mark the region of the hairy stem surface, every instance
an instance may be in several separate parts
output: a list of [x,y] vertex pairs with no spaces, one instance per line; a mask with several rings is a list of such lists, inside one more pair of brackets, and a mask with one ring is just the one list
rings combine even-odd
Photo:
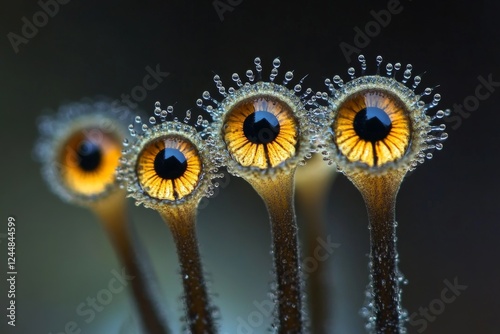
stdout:
[[216,328],[213,316],[213,308],[210,302],[205,283],[195,230],[196,218],[196,206],[188,204],[166,208],[160,212],[161,215],[170,228],[177,248],[177,252],[181,269],[181,274],[185,297],[186,309],[186,317],[188,322],[188,326],[193,334],[207,334],[216,333]]
[[247,180],[264,200],[270,217],[273,245],[274,263],[277,281],[278,325],[278,333],[304,333],[302,311],[302,294],[301,277],[299,267],[298,235],[294,205],[294,172],[277,174],[273,177],[254,178]]
[[374,325],[375,333],[394,334],[399,334],[402,325],[400,319],[401,306],[400,301],[399,273],[397,268],[398,258],[396,247],[396,226],[395,213],[396,197],[405,172],[394,171],[380,176],[357,175],[349,177],[360,191],[364,199],[368,213],[371,243],[370,256],[371,265],[370,274],[373,297],[375,321]]

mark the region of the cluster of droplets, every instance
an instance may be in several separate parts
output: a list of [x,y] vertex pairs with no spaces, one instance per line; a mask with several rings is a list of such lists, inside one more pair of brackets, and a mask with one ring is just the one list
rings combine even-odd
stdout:
[[[279,58],[275,58],[272,63],[273,68],[270,70],[269,81],[266,81],[263,77],[263,69],[260,57],[254,58],[255,72],[251,69],[246,70],[245,75],[246,79],[244,79],[237,73],[233,73],[231,78],[235,85],[228,88],[225,87],[219,75],[216,74],[213,78],[215,85],[223,99],[230,97],[235,95],[239,89],[244,87],[248,88],[253,84],[257,82],[264,81],[268,82],[275,83],[279,73],[279,68],[281,65],[281,61]],[[220,109],[222,102],[211,96],[210,91],[204,91],[201,98],[196,101],[196,105],[204,110],[215,120],[221,117],[224,111]],[[312,96],[313,92],[311,88],[303,89],[303,81],[308,76],[304,76],[298,83],[294,85],[292,89],[301,99],[303,101],[309,105],[314,105],[315,98],[307,99]],[[287,71],[284,75],[281,85],[287,87],[295,77],[293,71]]]
[[[329,101],[327,108],[323,105],[316,109],[316,118],[328,123],[332,121],[329,117],[333,103],[331,102],[348,93],[350,89],[355,87],[352,82],[363,82],[363,78],[375,77],[379,78],[377,83],[382,83],[377,88],[402,91],[408,102],[408,109],[415,111],[413,115],[416,124],[412,124],[412,131],[421,131],[423,145],[420,145],[418,151],[413,155],[407,171],[412,171],[420,164],[424,163],[426,159],[432,159],[434,150],[441,150],[448,135],[445,131],[446,125],[442,123],[442,119],[451,113],[451,109],[438,110],[432,114],[431,109],[435,108],[441,100],[441,94],[432,94],[435,87],[418,88],[422,80],[422,75],[412,75],[413,67],[410,63],[404,66],[400,63],[387,63],[384,70],[382,55],[376,56],[376,70],[374,76],[367,74],[367,63],[364,55],[359,55],[359,77],[355,67],[349,67],[347,71],[349,79],[346,83],[339,74],[325,80],[324,83],[328,91],[321,93],[316,93],[318,100]],[[335,163],[336,156],[332,156],[330,151],[325,143],[328,139],[322,137],[323,141],[318,144],[318,151],[322,153],[326,162],[331,165]],[[323,137],[331,138],[331,134],[327,130]],[[391,80],[381,80],[387,78]]]
[[[405,308],[402,307],[402,286],[406,286],[409,282],[399,268],[399,254],[396,249],[394,249],[395,267],[395,272],[390,275],[395,275],[391,279],[397,282],[397,286],[398,292],[396,297],[397,299],[394,304],[397,305],[398,321],[399,334],[406,334],[407,330],[405,324],[409,321],[408,312]],[[375,333],[376,328],[376,324],[375,295],[373,285],[373,280],[372,271],[373,263],[371,259],[368,263],[368,269],[370,273],[369,277],[370,281],[365,290],[365,295],[364,306],[360,309],[359,314],[366,319],[365,329],[366,329],[368,333]],[[398,224],[397,222],[393,222],[395,229]],[[394,242],[397,242],[397,236],[394,236]],[[367,229],[371,229],[370,224]]]
[[[192,124],[191,120],[192,116],[191,110],[186,110],[185,115],[181,121],[178,116],[174,115],[174,107],[170,105],[165,109],[161,109],[161,104],[158,100],[155,104],[154,112],[154,116],[150,116],[147,121],[143,121],[142,116],[135,116],[134,123],[129,124],[128,128],[130,133],[130,136],[134,137],[139,134],[147,131],[151,127],[165,122],[170,121],[177,123]],[[204,115],[198,115],[196,121],[193,125],[199,130],[201,131],[205,129],[209,126],[209,121],[202,116]],[[127,144],[126,142],[123,144]]]
[[167,201],[150,197],[147,193],[149,189],[139,186],[136,170],[138,156],[148,143],[164,135],[177,134],[193,143],[198,151],[206,158],[203,165],[203,174],[195,191],[201,191],[202,197],[210,197],[214,195],[216,188],[220,185],[214,180],[225,177],[223,173],[218,170],[220,155],[212,137],[208,131],[209,121],[200,114],[193,123],[191,110],[187,110],[181,120],[174,112],[174,107],[170,105],[163,109],[160,102],[156,102],[153,116],[149,117],[146,122],[140,115],[135,116],[134,120],[128,127],[131,139],[124,139],[122,154],[116,176],[121,188],[126,188],[130,196],[135,198],[135,204],[154,208],[166,203],[171,204]]
[[[215,97],[208,91],[203,92],[201,98],[196,100],[196,105],[210,115],[213,121],[207,127],[207,132],[211,133],[214,140],[213,144],[218,146],[221,153],[218,157],[222,158],[219,162],[219,166],[227,167],[234,176],[241,176],[242,170],[228,166],[228,156],[224,155],[225,147],[220,135],[224,126],[224,120],[232,106],[248,97],[261,95],[270,95],[288,100],[295,111],[300,130],[299,141],[299,156],[284,163],[283,167],[287,168],[288,164],[304,165],[316,150],[320,135],[323,121],[316,111],[326,94],[320,92],[314,93],[312,89],[303,87],[303,83],[307,75],[303,77],[294,84],[294,71],[286,71],[280,80],[280,73],[281,59],[275,58],[272,62],[272,67],[268,77],[264,76],[261,58],[257,57],[254,60],[254,68],[246,70],[244,76],[234,72],[231,76],[232,86],[225,85],[219,75],[214,75],[213,80],[219,96]],[[277,170],[273,168],[265,171],[267,173],[273,173]]]

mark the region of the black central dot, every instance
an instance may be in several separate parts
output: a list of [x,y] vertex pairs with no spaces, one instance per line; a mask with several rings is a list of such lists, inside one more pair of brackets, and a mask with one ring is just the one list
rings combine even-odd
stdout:
[[363,109],[356,114],[353,125],[356,132],[359,137],[367,141],[374,142],[381,140],[387,137],[390,132],[392,125],[392,123],[389,117],[385,111],[379,108],[375,107],[368,107]]
[[90,172],[96,170],[99,166],[101,162],[102,156],[101,148],[95,143],[91,141],[84,140],[80,145],[77,152],[78,157],[78,161],[80,168],[86,171]]
[[266,144],[271,142],[275,140],[278,135],[280,131],[280,126],[279,122],[275,116],[271,113],[267,111],[256,111],[245,119],[243,126],[244,133],[248,140],[253,143],[260,144]]
[[154,165],[155,170],[158,176],[164,179],[169,179],[171,180],[176,179],[183,175],[187,168],[187,162],[186,158],[182,152],[177,149],[169,148],[165,148],[158,153],[155,158]]

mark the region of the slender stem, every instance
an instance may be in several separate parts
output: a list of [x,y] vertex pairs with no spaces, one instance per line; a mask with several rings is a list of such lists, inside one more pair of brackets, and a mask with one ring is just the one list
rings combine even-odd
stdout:
[[277,280],[278,328],[278,333],[303,333],[302,300],[302,293],[301,278],[299,268],[298,235],[294,205],[294,171],[289,173],[281,173],[271,177],[247,179],[263,199],[269,212],[272,232],[274,260]]
[[325,281],[326,267],[324,262],[317,258],[318,238],[323,238],[326,234],[326,227],[324,215],[327,194],[333,180],[336,176],[335,167],[329,166],[322,160],[322,155],[314,155],[312,159],[303,167],[301,167],[297,170],[296,181],[297,202],[299,211],[299,221],[302,212],[305,224],[304,227],[305,232],[304,236],[304,251],[303,256],[306,258],[315,258],[317,265],[316,269],[310,272],[306,281],[308,297],[307,299],[310,317],[310,326],[311,333],[320,334],[325,334],[329,333],[327,326],[332,324],[332,317],[328,301],[331,300],[331,279],[327,282]]
[[134,238],[128,230],[126,212],[125,194],[120,190],[91,206],[95,214],[100,217],[117,254],[124,267],[127,274],[133,277],[131,284],[133,293],[137,308],[141,318],[141,323],[143,328],[147,333],[156,334],[165,334],[170,333],[167,322],[158,299],[158,287],[155,279],[147,256],[143,254],[142,245],[138,242],[138,238]]
[[161,215],[170,228],[176,245],[180,265],[186,305],[186,316],[191,333],[196,334],[207,334],[216,333],[216,328],[213,316],[213,308],[210,302],[205,284],[195,228],[196,218],[196,205],[188,204],[171,207],[162,208]]
[[396,196],[405,173],[396,171],[380,176],[357,175],[349,177],[361,192],[366,204],[369,221],[371,244],[370,258],[371,264],[370,273],[373,296],[373,307],[375,318],[374,328],[376,333],[393,334],[399,334],[402,325],[400,319],[401,306],[400,301],[400,291],[397,266],[398,258],[396,247],[396,229],[395,212]]

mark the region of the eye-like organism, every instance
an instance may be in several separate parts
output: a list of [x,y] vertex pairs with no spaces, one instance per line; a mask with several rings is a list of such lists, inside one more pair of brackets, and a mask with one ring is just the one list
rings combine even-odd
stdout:
[[[155,115],[149,118],[149,122],[143,123],[140,117],[136,117],[136,122],[128,127],[134,140],[124,142],[124,154],[117,172],[118,178],[138,205],[142,204],[146,207],[158,211],[171,230],[177,249],[181,271],[181,275],[184,288],[187,326],[192,333],[216,333],[216,325],[213,318],[214,308],[211,303],[206,289],[195,230],[197,207],[203,197],[210,196],[217,184],[212,181],[224,175],[218,174],[214,161],[219,155],[205,131],[198,132],[195,127],[187,124],[190,117],[189,110],[184,123],[175,119],[171,121],[167,120],[168,113],[174,110],[170,106],[165,110],[161,110],[160,102],[156,102]],[[197,123],[206,126],[206,122],[199,118]]]
[[[50,187],[62,200],[89,208],[100,218],[127,272],[135,278],[131,282],[135,299],[141,316],[143,328],[153,333],[169,333],[165,317],[157,299],[158,293],[152,286],[154,282],[151,267],[145,254],[140,254],[138,240],[128,231],[128,220],[126,216],[125,193],[119,187],[115,175],[121,153],[121,144],[127,133],[127,123],[131,120],[132,114],[127,108],[114,105],[104,100],[97,101],[85,101],[62,106],[56,115],[43,117],[39,124],[41,136],[35,148],[35,154],[42,164],[42,171],[45,179]],[[136,261],[141,261],[141,267]]]
[[400,283],[403,279],[398,269],[398,257],[396,249],[396,235],[395,206],[397,193],[405,175],[416,168],[418,164],[432,157],[432,150],[442,150],[442,143],[447,137],[444,124],[433,125],[433,122],[444,117],[449,111],[440,110],[431,115],[428,111],[437,105],[441,98],[438,93],[426,103],[426,96],[432,94],[432,88],[417,89],[422,77],[414,76],[411,82],[412,66],[408,64],[404,69],[400,63],[386,65],[386,75],[381,74],[382,57],[377,57],[377,72],[373,75],[365,75],[367,66],[365,58],[361,54],[360,59],[362,76],[355,78],[355,68],[349,68],[350,81],[345,84],[339,75],[325,81],[329,90],[328,105],[327,109],[317,108],[319,114],[323,113],[329,121],[324,129],[324,153],[327,158],[336,163],[339,169],[349,178],[362,194],[367,207],[371,240],[370,265],[370,288],[369,295],[373,297],[363,311],[369,319],[368,329],[377,333],[407,333],[403,324],[406,318],[406,313],[400,306]]
[[212,115],[213,121],[208,130],[212,134],[221,154],[221,163],[232,174],[243,178],[250,183],[263,199],[269,212],[272,232],[274,261],[277,280],[276,296],[277,300],[278,333],[302,333],[304,329],[301,277],[300,277],[296,219],[294,208],[294,175],[297,167],[310,157],[317,132],[311,119],[314,114],[310,111],[316,98],[309,89],[302,91],[302,80],[291,88],[286,87],[293,79],[293,73],[289,71],[285,73],[282,84],[276,83],[281,62],[278,58],[273,61],[273,66],[268,80],[263,78],[261,60],[255,58],[255,70],[246,70],[246,80],[242,80],[237,73],[231,75],[236,87],[225,88],[218,74],[213,78],[222,100],[218,101],[206,90],[196,104]]
[[42,165],[42,173],[49,186],[64,201],[86,206],[95,204],[99,199],[108,197],[111,192],[119,191],[118,185],[115,179],[115,170],[119,163],[119,158],[121,154],[121,142],[127,134],[126,125],[116,121],[115,114],[120,115],[127,120],[131,117],[130,111],[122,107],[118,108],[105,101],[86,101],[81,103],[73,103],[62,106],[57,114],[53,116],[44,116],[40,119],[39,126],[41,136],[36,145],[35,152]]

